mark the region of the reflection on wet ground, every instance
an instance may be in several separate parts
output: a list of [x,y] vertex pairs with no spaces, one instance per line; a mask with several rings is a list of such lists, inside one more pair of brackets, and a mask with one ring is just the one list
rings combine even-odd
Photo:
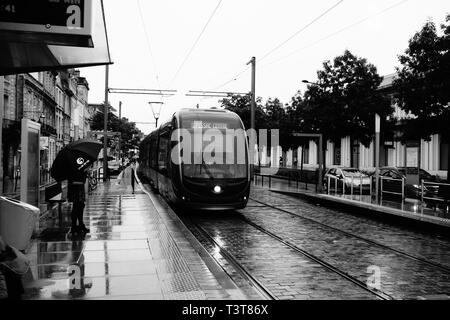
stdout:
[[96,192],[88,197],[85,212],[85,223],[92,232],[84,238],[72,238],[68,232],[70,224],[66,212],[63,224],[65,228],[48,230],[34,243],[28,255],[31,261],[30,271],[24,279],[26,291],[24,299],[38,300],[43,299],[111,299],[124,300],[205,299],[205,295],[195,278],[148,196],[142,192],[131,193],[131,189],[126,186],[118,186],[115,182],[99,186]]

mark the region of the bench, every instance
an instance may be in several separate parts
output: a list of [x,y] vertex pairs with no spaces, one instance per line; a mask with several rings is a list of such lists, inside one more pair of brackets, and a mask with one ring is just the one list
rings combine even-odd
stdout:
[[61,229],[63,227],[62,222],[62,204],[66,202],[66,201],[67,200],[63,199],[63,195],[61,183],[54,183],[45,189],[45,201],[50,204],[58,204],[58,213],[59,225]]

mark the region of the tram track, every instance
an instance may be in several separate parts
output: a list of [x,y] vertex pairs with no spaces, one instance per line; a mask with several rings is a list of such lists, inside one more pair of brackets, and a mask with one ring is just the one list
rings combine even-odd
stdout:
[[[319,265],[328,271],[338,275],[342,278],[379,299],[380,300],[393,300],[394,298],[388,294],[374,288],[370,287],[365,283],[321,259],[278,236],[270,231],[256,224],[243,216],[239,216],[239,219],[246,224],[263,234],[278,242],[307,259]],[[277,296],[274,294],[267,288],[240,263],[232,254],[219,243],[214,238],[207,230],[198,223],[190,219],[191,225],[195,227],[207,240],[220,250],[220,254],[238,270],[240,274],[244,276],[258,291],[270,299],[277,300]]]
[[201,235],[203,237],[217,248],[219,249],[219,253],[223,256],[244,279],[248,281],[253,288],[263,297],[267,300],[278,300],[277,296],[274,294],[257,279],[253,276],[249,270],[244,266],[227,250],[222,247],[214,238],[210,233],[197,223],[190,218],[191,226],[195,228]]
[[359,240],[386,250],[393,252],[398,255],[412,260],[418,262],[423,263],[429,266],[440,269],[441,270],[450,273],[450,267],[434,262],[427,260],[424,258],[415,256],[406,252],[399,250],[394,248],[364,237],[355,234],[326,224],[311,218],[307,218],[302,216],[298,214],[263,202],[253,198],[250,198],[251,200],[264,206],[287,214],[300,219],[311,222],[320,226],[340,233],[349,237],[352,237]]

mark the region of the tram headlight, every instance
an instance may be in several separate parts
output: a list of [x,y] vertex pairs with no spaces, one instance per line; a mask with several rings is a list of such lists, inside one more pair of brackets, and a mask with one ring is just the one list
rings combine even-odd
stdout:
[[215,186],[214,189],[214,193],[219,194],[222,192],[222,187],[218,186]]

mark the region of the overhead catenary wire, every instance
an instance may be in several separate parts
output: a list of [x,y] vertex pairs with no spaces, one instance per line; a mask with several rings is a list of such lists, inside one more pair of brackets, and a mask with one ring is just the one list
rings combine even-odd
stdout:
[[150,35],[149,35],[145,21],[143,14],[142,6],[141,5],[140,0],[136,0],[137,2],[138,9],[140,14],[141,24],[142,22],[143,30],[145,35],[146,41],[150,56],[151,56],[152,63],[155,74],[157,85],[159,89],[161,88],[160,81],[160,79],[158,69],[154,55],[150,39]]
[[247,66],[247,67],[237,74],[230,80],[217,87],[216,87],[210,91],[216,91],[235,81],[248,71],[250,68],[250,66]]
[[326,15],[332,11],[345,1],[343,0],[339,0],[339,1],[322,13],[317,17],[310,22],[299,30],[297,31],[288,38],[279,44],[269,51],[261,58],[259,58],[259,62],[265,59],[280,48],[304,31],[307,29]]
[[[296,54],[301,51],[308,49],[320,43],[340,34],[365,22],[376,17],[394,9],[405,3],[411,0],[402,0],[392,5],[387,7],[372,15],[364,17],[356,22],[351,24],[332,33],[308,45],[294,51],[289,54],[274,61],[261,65],[260,70],[274,64],[278,63]],[[244,72],[248,70],[248,67],[245,71],[240,73],[222,85],[216,88],[215,90],[220,89],[231,83],[235,81],[242,76]]]
[[[270,50],[263,56],[258,60],[260,61],[264,60],[287,43],[293,39],[301,33],[307,29],[326,15],[336,8],[345,1],[343,0],[339,0],[339,1],[329,8],[322,13],[306,25],[301,28],[301,29],[297,31],[288,38]],[[230,80],[219,86],[213,89],[214,90],[218,90],[235,81],[243,75],[250,67],[248,66],[244,70],[239,73]]]
[[219,0],[219,1],[215,8],[211,14],[203,28],[190,49],[186,55],[170,83],[170,86],[172,86],[184,67],[188,60],[192,54],[195,48],[199,42],[201,38],[205,32],[208,26],[212,20],[219,8],[223,0]]
[[264,64],[259,68],[264,68],[271,65],[278,63],[302,51],[310,48],[320,43],[346,31],[359,25],[367,21],[385,13],[411,0],[402,0],[388,7],[383,9],[372,15],[367,16],[357,21],[326,36],[308,45],[294,51],[289,54],[274,61]]

